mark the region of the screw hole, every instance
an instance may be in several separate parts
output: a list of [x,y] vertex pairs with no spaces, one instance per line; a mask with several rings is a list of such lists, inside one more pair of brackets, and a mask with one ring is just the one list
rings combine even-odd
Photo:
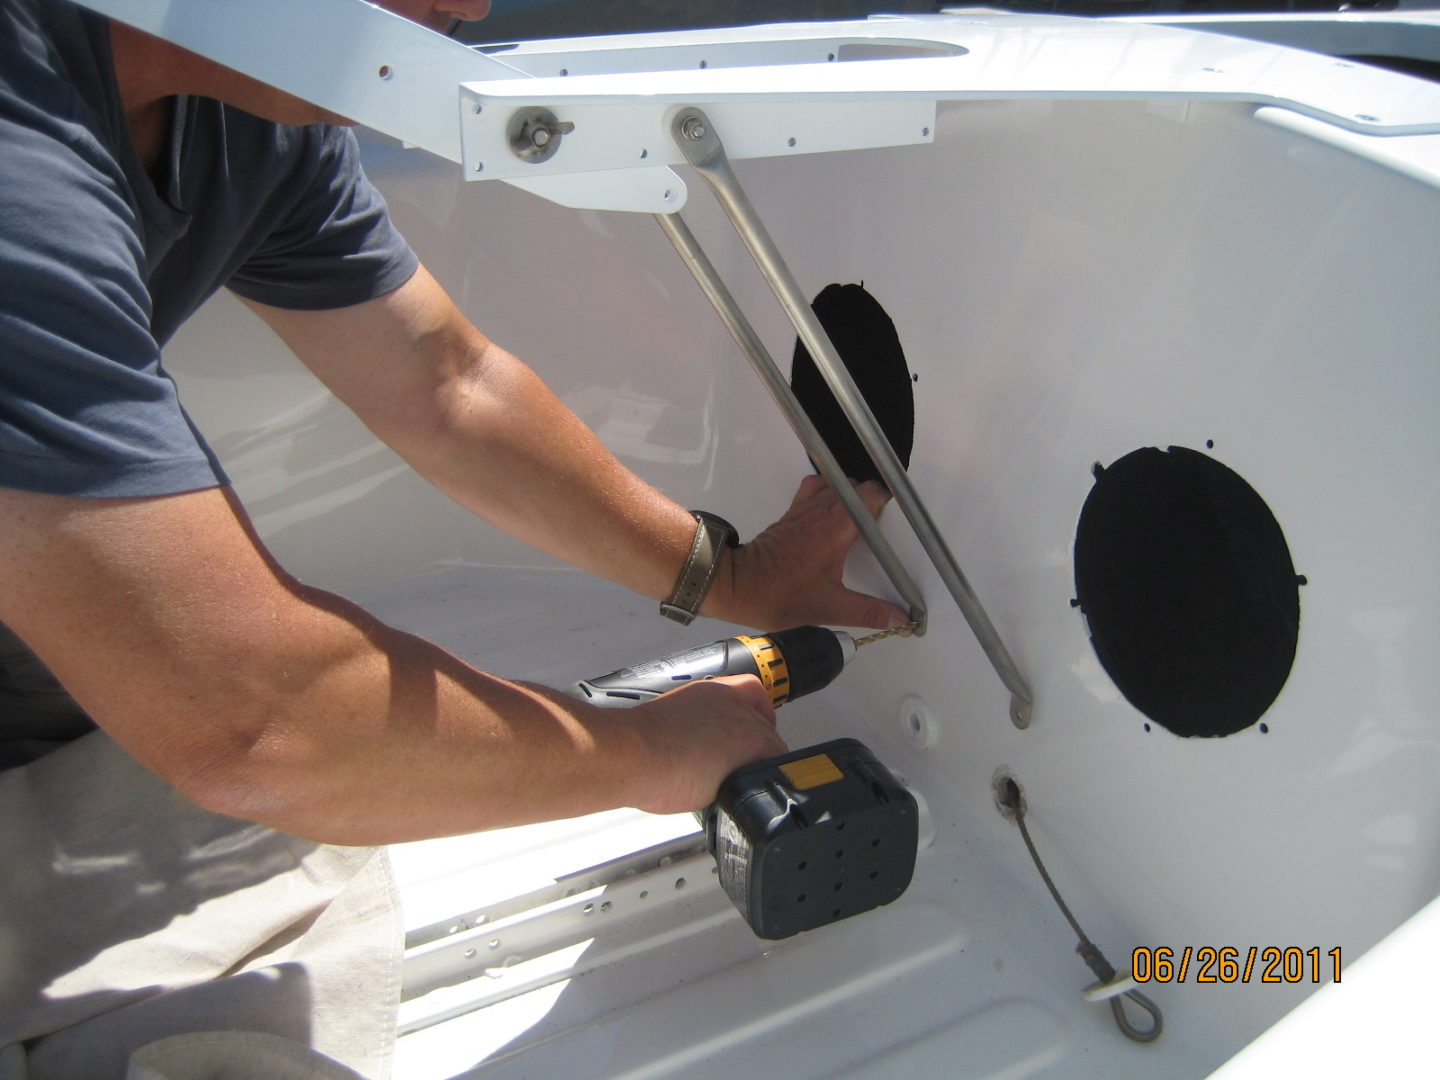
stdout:
[[1002,766],[992,775],[992,786],[995,805],[1003,817],[1014,822],[1018,815],[1024,813],[1028,808],[1024,797],[1023,790],[1007,769]]
[[787,142],[788,147],[794,147],[797,145],[797,141],[795,137],[790,137]]
[[683,889],[686,885],[686,879],[683,877],[678,877],[675,882],[675,889],[678,890]]
[[806,861],[801,861],[798,865],[797,870],[803,871],[807,868],[808,864]]
[[807,898],[807,894],[802,893],[797,896],[797,903],[804,903]]
[[378,77],[383,80],[389,80],[394,74],[393,68],[387,64],[382,64],[379,68],[377,72]]

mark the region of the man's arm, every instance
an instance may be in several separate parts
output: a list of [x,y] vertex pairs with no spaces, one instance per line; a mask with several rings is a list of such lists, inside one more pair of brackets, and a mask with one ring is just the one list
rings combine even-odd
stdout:
[[[422,267],[406,285],[377,300],[335,311],[293,311],[249,303],[321,379],[376,433],[428,479],[467,508],[541,550],[656,599],[669,595],[692,541],[696,523],[687,511],[628,471],[532,371],[470,324]],[[770,630],[808,623],[883,627],[905,622],[906,614],[892,604],[846,589],[841,582],[845,558],[858,534],[838,500],[819,477],[804,482],[787,515],[734,555],[726,555],[703,613]],[[861,488],[873,512],[886,498],[877,484]]]
[[225,488],[150,499],[79,499],[0,490],[0,615],[44,660],[92,717],[130,753],[202,806],[326,842],[375,843],[473,831],[625,806],[661,811],[696,809],[711,799],[722,778],[737,766],[784,749],[773,729],[774,713],[756,679],[691,687],[630,710],[607,710],[481,673],[433,645],[385,626],[348,602],[298,583],[276,568]]

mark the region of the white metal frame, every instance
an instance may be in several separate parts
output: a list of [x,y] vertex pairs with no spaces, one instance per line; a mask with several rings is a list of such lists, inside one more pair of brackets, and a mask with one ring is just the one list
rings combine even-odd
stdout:
[[[1279,107],[1347,131],[1390,136],[1440,132],[1440,87],[1335,59],[1216,35],[1196,35],[1153,25],[1089,22],[1084,36],[1056,32],[1074,23],[1050,17],[959,15],[920,23],[885,20],[832,24],[830,36],[818,36],[813,28],[759,28],[720,46],[711,34],[664,35],[665,47],[645,48],[645,36],[633,38],[625,59],[664,69],[619,72],[596,51],[556,43],[551,51],[493,55],[461,45],[361,0],[313,0],[301,6],[283,0],[82,0],[88,6],[416,146],[463,164],[466,179],[506,179],[568,206],[666,213],[684,206],[685,186],[668,167],[684,160],[668,134],[671,117],[683,106],[701,107],[726,134],[731,159],[906,145],[930,140],[937,101],[1013,99],[1232,101]],[[526,160],[511,151],[507,129],[517,110],[547,106],[574,128],[546,161]],[[859,82],[843,60],[849,54],[896,58],[855,61],[885,65]]]

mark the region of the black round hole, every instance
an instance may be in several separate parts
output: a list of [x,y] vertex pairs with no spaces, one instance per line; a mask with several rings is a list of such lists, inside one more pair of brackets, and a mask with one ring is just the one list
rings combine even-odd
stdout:
[[807,898],[807,894],[802,893],[797,896],[797,903],[804,903]]
[[805,861],[801,861],[798,865],[797,869],[800,871],[804,871],[807,867],[808,863]]
[[[914,388],[894,324],[879,303],[861,284],[830,284],[812,302],[814,312],[902,463],[908,467],[913,446],[914,424]],[[793,356],[791,381],[793,390],[848,477],[858,480],[881,478],[803,344],[797,341]]]
[[1254,724],[1274,702],[1292,669],[1298,637],[1299,602],[1295,571],[1282,530],[1264,500],[1235,472],[1199,451],[1173,447],[1140,449],[1095,472],[1095,482],[1080,516],[1075,547],[1076,591],[1099,659],[1124,696],[1147,717],[1183,737],[1226,736]]

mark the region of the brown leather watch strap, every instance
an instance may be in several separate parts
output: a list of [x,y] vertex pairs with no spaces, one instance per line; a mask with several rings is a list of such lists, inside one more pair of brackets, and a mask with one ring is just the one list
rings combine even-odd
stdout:
[[660,614],[684,625],[690,624],[694,619],[713,582],[723,547],[739,547],[737,531],[727,521],[712,514],[691,511],[698,523],[691,548],[670,596],[660,604]]

